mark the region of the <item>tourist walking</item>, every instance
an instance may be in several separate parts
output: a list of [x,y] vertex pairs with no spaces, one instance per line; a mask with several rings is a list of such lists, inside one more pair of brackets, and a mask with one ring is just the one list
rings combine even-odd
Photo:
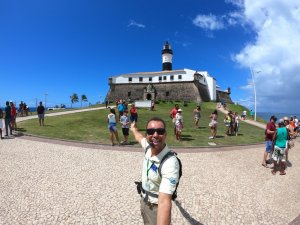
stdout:
[[231,135],[231,131],[232,119],[230,111],[229,113],[225,115],[224,121],[226,129],[225,133],[226,133],[227,136]]
[[183,121],[182,110],[180,109],[178,109],[178,111],[175,117],[175,121],[176,133],[176,139],[180,141],[181,139],[181,135],[183,127]]
[[195,128],[199,128],[199,124],[198,124],[201,117],[201,108],[202,107],[198,106],[193,110],[194,118],[194,122]]
[[284,175],[286,174],[285,170],[285,166],[284,164],[286,161],[286,151],[288,147],[288,131],[284,124],[284,123],[283,119],[280,119],[278,126],[279,124],[279,126],[276,131],[273,138],[274,146],[272,157],[274,164],[273,171],[272,169],[272,174],[275,175],[277,171],[277,166],[279,163],[280,171],[280,175]]
[[179,105],[177,104],[176,103],[174,107],[170,112],[170,117],[172,120],[174,132],[174,135],[176,135],[176,131],[175,120],[176,115],[179,108]]
[[8,127],[10,131],[10,135],[12,135],[11,119],[11,108],[9,104],[9,101],[6,101],[5,114],[5,128],[6,132],[5,136],[8,136]]
[[270,117],[270,119],[269,123],[267,123],[265,131],[265,136],[266,146],[263,157],[262,166],[266,167],[267,165],[267,158],[269,153],[270,155],[272,148],[272,144],[275,132],[276,132],[276,126],[275,124],[277,120],[277,119],[274,115]]
[[115,110],[116,109],[112,108],[111,107],[110,112],[107,117],[108,118],[107,123],[108,123],[108,127],[110,134],[111,145],[113,146],[115,145],[114,141],[114,137],[116,140],[118,145],[120,145],[119,136],[118,138],[117,123]]
[[293,147],[294,147],[294,143],[292,139],[292,138],[294,135],[294,131],[290,124],[289,118],[288,117],[284,117],[283,120],[284,124],[287,129],[289,135],[288,148],[287,148],[285,153],[286,155],[286,160],[289,164],[288,156],[289,154],[289,150]]
[[43,105],[42,104],[42,100],[41,102],[40,100],[39,105],[37,108],[37,112],[39,121],[39,125],[42,126],[44,126],[44,121],[45,109]]
[[218,122],[217,121],[218,117],[218,113],[217,110],[214,110],[211,114],[209,118],[211,119],[209,120],[211,120],[209,124],[211,135],[209,138],[209,139],[213,139],[216,138],[217,130],[217,126]]
[[12,130],[15,130],[16,132],[16,123],[17,111],[15,106],[13,102],[10,102],[11,110],[11,126]]
[[129,132],[129,125],[130,123],[128,115],[128,111],[126,109],[120,119],[120,122],[122,127],[122,131],[124,138],[124,142],[123,140],[122,144],[129,144],[128,140]]
[[1,108],[0,109],[0,135],[2,140],[3,138],[2,132],[3,126],[3,112]]
[[136,109],[135,104],[131,104],[130,111],[130,121],[133,122],[137,123],[138,119],[138,115],[137,108]]
[[239,113],[235,112],[234,117],[235,117],[234,130],[236,136],[238,136],[239,126],[239,119],[240,119],[238,114]]
[[145,154],[143,158],[142,179],[142,185],[137,187],[141,196],[141,213],[143,218],[144,224],[152,225],[161,224],[167,225],[171,223],[171,218],[172,196],[176,189],[177,184],[179,180],[180,168],[178,159],[173,155],[166,159],[161,167],[161,177],[159,171],[160,163],[162,163],[162,159],[171,152],[165,142],[167,136],[165,123],[161,118],[154,117],[147,122],[146,129],[146,137],[140,132],[138,130],[135,123],[132,123],[130,128],[135,138],[141,145]]
[[105,102],[105,103],[107,109],[108,107],[109,102],[107,98]]
[[119,114],[119,118],[118,116],[119,120],[121,116],[122,116],[125,109],[124,105],[121,99],[117,106],[117,107]]

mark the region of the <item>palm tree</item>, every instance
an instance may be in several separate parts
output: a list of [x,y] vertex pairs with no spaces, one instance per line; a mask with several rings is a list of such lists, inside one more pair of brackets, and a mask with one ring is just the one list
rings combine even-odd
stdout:
[[72,109],[72,104],[78,102],[78,95],[75,93],[73,93],[71,97],[70,95],[71,103],[71,107]]
[[82,96],[81,94],[81,106],[82,108],[82,103],[83,101],[87,102],[88,101],[87,96],[83,94]]

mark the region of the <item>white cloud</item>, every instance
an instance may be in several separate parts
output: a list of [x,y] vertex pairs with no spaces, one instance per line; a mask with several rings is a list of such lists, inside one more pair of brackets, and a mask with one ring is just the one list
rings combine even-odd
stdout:
[[279,1],[263,0],[259,1],[245,0],[244,7],[241,7],[241,12],[245,23],[251,25],[256,35],[255,41],[246,45],[241,51],[234,56],[234,60],[243,67],[258,69],[263,72],[255,75],[255,81],[257,93],[258,107],[258,111],[293,112],[300,112],[300,98],[296,95],[300,85],[300,59],[299,55],[300,49],[300,30],[299,26],[300,22],[300,4],[292,0]]
[[210,31],[215,30],[219,30],[224,28],[224,24],[223,23],[222,18],[218,18],[214,15],[210,15],[212,14],[208,15],[197,15],[195,19],[193,20],[193,24],[205,30],[209,30]]
[[146,26],[143,24],[135,22],[137,21],[131,20],[130,19],[128,26],[127,24],[128,27],[133,26],[141,28],[145,28]]

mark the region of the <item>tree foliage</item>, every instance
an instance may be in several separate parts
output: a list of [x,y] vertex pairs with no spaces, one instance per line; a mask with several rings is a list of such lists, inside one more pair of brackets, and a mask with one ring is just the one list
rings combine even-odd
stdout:
[[79,101],[78,95],[75,93],[74,93],[70,96],[71,102],[71,109],[73,104],[74,103],[75,103]]
[[82,106],[82,102],[87,102],[88,101],[87,96],[83,94],[82,96],[81,94],[81,108]]

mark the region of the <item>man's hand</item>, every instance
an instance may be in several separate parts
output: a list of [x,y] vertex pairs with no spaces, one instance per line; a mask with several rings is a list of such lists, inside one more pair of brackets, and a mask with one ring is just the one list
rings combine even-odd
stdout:
[[138,141],[140,143],[142,142],[140,141],[144,138],[143,134],[140,133],[137,128],[135,121],[131,123],[130,130],[133,134],[137,142]]
[[131,123],[130,130],[133,132],[134,129],[138,129],[137,128],[135,121],[134,121]]

